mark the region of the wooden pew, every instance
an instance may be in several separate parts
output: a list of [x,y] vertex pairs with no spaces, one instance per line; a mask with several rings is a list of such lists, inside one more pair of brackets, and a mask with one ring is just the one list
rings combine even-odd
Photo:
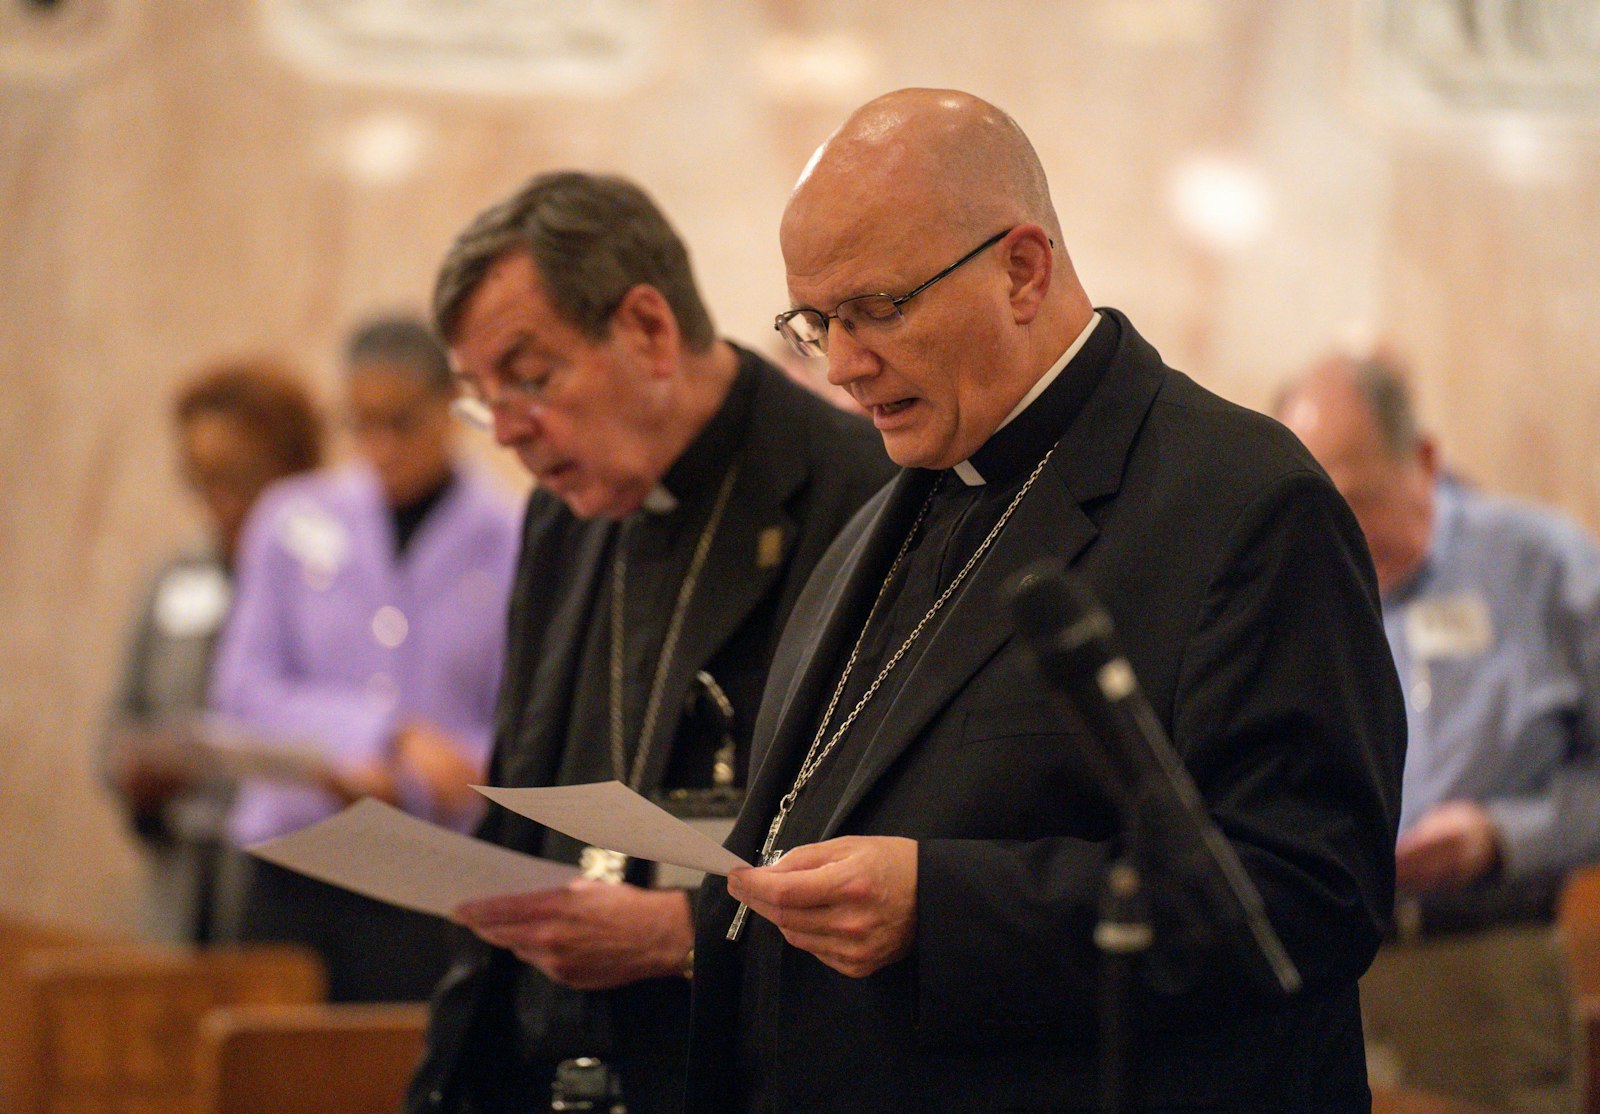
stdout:
[[205,1114],[393,1114],[399,1108],[408,1081],[422,1053],[428,1006],[419,1004],[343,1004],[229,1007],[212,1011],[203,1021],[201,1075]]
[[25,1057],[22,1035],[23,1031],[24,997],[21,990],[21,969],[24,957],[34,951],[77,946],[106,941],[105,937],[96,935],[92,931],[43,923],[12,912],[0,912],[0,1113],[16,1110],[19,1101],[15,1096]]
[[1600,866],[1591,866],[1574,872],[1565,885],[1559,902],[1557,917],[1569,962],[1574,994],[1579,998],[1600,994]]
[[1457,1099],[1407,1088],[1373,1086],[1372,1114],[1497,1114],[1476,1105]]
[[1583,1093],[1580,1108],[1587,1114],[1600,1114],[1600,866],[1591,866],[1574,872],[1565,885],[1558,908],[1557,919],[1568,960],[1573,992],[1577,1003],[1578,1053],[1580,1060],[1580,1083]]
[[320,959],[307,948],[280,946],[197,950],[157,945],[123,945],[28,953],[21,963],[22,1063],[14,1103],[5,1114],[199,1114],[202,1105],[199,1074],[200,1021],[218,1005],[312,1002],[325,998],[326,980]]
[[1581,1083],[1583,1091],[1583,1101],[1580,1107],[1586,1114],[1600,1114],[1600,995],[1590,994],[1579,997],[1577,1002],[1578,1024],[1578,1052],[1582,1065]]

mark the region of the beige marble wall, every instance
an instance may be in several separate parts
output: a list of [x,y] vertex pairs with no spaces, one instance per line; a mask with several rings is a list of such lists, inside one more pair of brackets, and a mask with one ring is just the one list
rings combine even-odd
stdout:
[[[532,172],[565,164],[625,172],[648,184],[685,232],[722,325],[733,336],[762,346],[785,299],[773,228],[787,189],[808,153],[854,102],[900,84],[956,85],[1007,106],[1040,147],[1079,269],[1096,300],[1127,310],[1170,361],[1249,405],[1354,323],[1394,334],[1416,357],[1423,401],[1457,465],[1486,484],[1554,501],[1600,526],[1600,474],[1591,441],[1600,415],[1600,380],[1590,368],[1600,343],[1600,155],[1592,116],[1553,128],[1531,174],[1510,175],[1490,157],[1488,125],[1427,126],[1388,105],[1364,77],[1357,4],[1252,0],[929,0],[901,6],[810,0],[660,0],[660,28],[643,82],[625,92],[526,94],[426,90],[309,75],[266,50],[251,0],[66,0],[54,17],[27,15],[21,0],[0,0],[0,455],[0,904],[62,919],[129,924],[137,890],[136,857],[92,777],[88,749],[115,670],[124,619],[149,566],[193,526],[169,462],[166,397],[188,369],[219,353],[275,349],[300,360],[327,388],[340,333],[357,313],[422,302],[439,252],[463,220]],[[1225,156],[1254,168],[1271,217],[1259,235],[1208,247],[1175,217],[1169,196],[1174,170],[1194,155]]]

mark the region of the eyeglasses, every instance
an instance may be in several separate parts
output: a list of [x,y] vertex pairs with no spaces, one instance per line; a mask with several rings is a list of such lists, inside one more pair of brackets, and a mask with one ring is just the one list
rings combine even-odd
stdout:
[[493,430],[494,409],[503,404],[529,408],[544,399],[551,383],[567,365],[556,362],[531,375],[496,375],[492,389],[479,378],[458,372],[454,376],[456,394],[450,406],[452,415],[465,424],[481,430]]
[[907,293],[898,297],[883,293],[860,295],[840,301],[831,314],[809,307],[796,308],[777,315],[773,326],[801,356],[809,358],[824,355],[827,351],[830,320],[837,320],[853,335],[861,325],[882,328],[902,320],[902,306],[1011,233],[1012,227],[995,234],[953,263]]

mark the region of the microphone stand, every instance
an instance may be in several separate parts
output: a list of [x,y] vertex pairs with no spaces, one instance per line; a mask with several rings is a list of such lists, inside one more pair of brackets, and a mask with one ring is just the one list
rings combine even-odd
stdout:
[[[1133,1046],[1131,1017],[1134,981],[1156,944],[1146,875],[1161,875],[1177,885],[1184,870],[1199,882],[1203,902],[1221,921],[1243,924],[1274,986],[1286,994],[1300,989],[1300,975],[1266,917],[1261,897],[1232,849],[1211,820],[1196,787],[1139,690],[1132,670],[1116,645],[1111,618],[1087,588],[1055,562],[1041,562],[1016,576],[1009,591],[1018,629],[1033,650],[1040,675],[1052,689],[1065,696],[1104,745],[1086,753],[1088,771],[1114,805],[1121,827],[1119,852],[1106,869],[1094,938],[1101,957],[1099,997],[1101,1114],[1121,1114],[1128,1106]],[[1181,899],[1174,905],[1189,923],[1208,928]]]
[[1130,855],[1124,855],[1112,863],[1106,874],[1093,941],[1101,954],[1099,996],[1099,1061],[1100,1109],[1103,1114],[1121,1114],[1128,1105],[1128,1082],[1131,1076],[1131,1028],[1130,1019],[1133,983],[1140,964],[1154,939],[1142,878]]

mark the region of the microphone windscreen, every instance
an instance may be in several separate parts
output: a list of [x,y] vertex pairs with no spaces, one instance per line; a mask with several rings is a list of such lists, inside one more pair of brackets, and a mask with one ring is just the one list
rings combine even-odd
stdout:
[[1048,645],[1065,629],[1081,618],[1082,612],[1078,608],[1079,601],[1064,571],[1056,561],[1043,560],[1031,564],[1013,577],[1007,591],[1015,623],[1019,632],[1028,643],[1035,646]]

